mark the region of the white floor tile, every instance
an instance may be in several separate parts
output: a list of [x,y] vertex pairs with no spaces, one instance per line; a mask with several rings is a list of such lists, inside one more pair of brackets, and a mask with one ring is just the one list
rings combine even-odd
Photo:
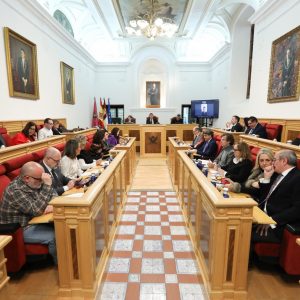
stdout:
[[127,286],[127,283],[106,282],[105,282],[103,286],[101,297],[98,299],[105,300],[109,300],[116,299],[121,300],[125,299]]
[[151,214],[147,214],[149,215],[145,215],[145,222],[160,222],[161,220],[161,216],[159,215]]
[[146,207],[146,211],[150,212],[151,211],[160,211],[160,206],[158,205],[147,205]]
[[198,273],[198,269],[196,261],[192,259],[175,259],[177,271],[178,274],[196,274]]
[[147,258],[143,258],[142,261],[142,269],[141,273],[146,274],[164,274],[164,266],[163,259],[157,259]]
[[111,273],[129,273],[130,261],[130,259],[128,258],[111,258],[109,262],[108,272]]
[[121,221],[123,221],[136,222],[137,220],[137,215],[135,214],[123,214],[121,218]]
[[163,248],[162,241],[158,240],[144,240],[143,245],[143,250],[147,252],[162,252],[163,250]]
[[206,299],[202,291],[201,285],[199,284],[179,284],[179,288],[180,292],[181,300],[191,300],[189,299],[196,300],[202,300]]
[[127,240],[117,239],[116,241],[115,239],[114,245],[113,247],[114,251],[132,251],[133,244],[133,240]]
[[131,235],[135,234],[135,232],[136,226],[134,225],[122,225],[118,226],[118,233],[120,234],[124,234]]
[[144,234],[147,235],[160,235],[162,234],[161,229],[161,227],[159,226],[144,226]]
[[173,251],[176,252],[192,252],[193,250],[191,242],[188,240],[174,240],[172,241],[173,247]]

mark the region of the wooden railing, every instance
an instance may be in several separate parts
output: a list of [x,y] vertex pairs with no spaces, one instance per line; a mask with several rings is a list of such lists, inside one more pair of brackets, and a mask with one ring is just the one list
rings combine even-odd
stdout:
[[234,142],[237,143],[240,141],[240,135],[244,134],[244,132],[233,132],[227,131],[223,129],[217,128],[211,128],[213,131],[215,136],[216,135],[221,135],[225,133],[229,133],[233,135],[234,138]]
[[296,154],[298,159],[299,158],[300,160],[300,147],[298,146],[293,145],[281,142],[278,142],[270,140],[254,137],[256,136],[248,135],[240,135],[240,141],[242,141],[246,142],[249,146],[253,146],[261,148],[266,148],[270,149],[274,152],[281,150],[288,149],[293,150]]
[[7,160],[16,157],[26,154],[38,151],[53,146],[66,142],[66,138],[65,135],[61,135],[57,136],[54,136],[50,138],[38,141],[12,146],[0,149],[0,163],[2,163]]
[[81,135],[87,136],[91,134],[93,134],[98,130],[95,128],[88,128],[90,129],[86,129],[72,132],[65,132],[64,134],[66,137],[66,141],[68,141],[68,140],[76,138],[76,136]]
[[12,237],[10,236],[4,235],[0,235],[0,298],[3,299],[9,299],[5,289],[5,286],[9,280],[9,277],[7,276],[6,263],[7,260],[4,255],[4,248],[12,239]]
[[54,199],[50,202],[54,207],[54,218],[58,259],[59,283],[59,295],[69,297],[74,296],[94,299],[102,277],[120,215],[126,197],[124,179],[125,161],[126,151],[120,149],[112,162],[85,193],[80,197],[70,197],[62,196]]
[[180,202],[193,243],[197,259],[207,292],[210,299],[247,299],[247,284],[248,262],[251,232],[253,216],[253,207],[258,204],[250,198],[241,197],[224,199],[220,193],[207,179],[187,155],[185,151],[178,151],[179,159],[179,189],[178,193]]

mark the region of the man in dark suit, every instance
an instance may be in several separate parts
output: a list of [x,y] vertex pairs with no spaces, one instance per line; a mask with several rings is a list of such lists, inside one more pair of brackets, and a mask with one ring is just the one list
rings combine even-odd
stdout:
[[44,168],[45,172],[51,175],[52,179],[52,185],[53,187],[56,191],[58,195],[61,195],[66,191],[74,187],[75,181],[68,178],[63,175],[58,167],[58,165],[61,159],[61,154],[59,150],[53,147],[51,147],[46,150],[43,161],[41,163],[42,167]]
[[280,242],[282,237],[283,231],[286,224],[291,223],[300,223],[300,170],[297,169],[297,157],[294,151],[290,150],[282,150],[275,153],[273,165],[264,169],[264,178],[261,178],[259,184],[261,194],[259,204],[260,208],[276,221],[277,225],[259,225],[253,233],[252,238],[252,242]]
[[124,124],[129,124],[136,123],[136,119],[131,115],[127,115],[129,116],[126,118],[125,117]]
[[248,122],[248,128],[244,134],[257,135],[261,138],[267,139],[267,133],[265,128],[259,123],[258,122],[257,118],[253,116],[250,116]]
[[204,141],[201,145],[197,150],[197,154],[199,155],[201,159],[207,159],[214,160],[216,156],[217,152],[217,146],[216,142],[213,138],[213,131],[210,129],[207,128],[203,130],[203,135]]
[[172,118],[171,119],[171,124],[183,124],[183,119],[182,119],[180,114],[176,114],[178,115]]
[[236,115],[234,115],[233,117],[232,115],[231,123],[230,121],[231,125],[231,127],[227,130],[230,130],[232,132],[243,132],[244,130],[243,126],[239,123],[240,119],[240,117]]
[[148,117],[146,119],[146,124],[159,124],[158,119],[158,117],[154,116],[153,113],[150,113]]
[[18,57],[17,68],[18,75],[18,79],[20,83],[20,91],[24,93],[28,92],[29,78],[29,64],[27,59],[26,56],[25,50],[22,48],[20,50],[20,56]]

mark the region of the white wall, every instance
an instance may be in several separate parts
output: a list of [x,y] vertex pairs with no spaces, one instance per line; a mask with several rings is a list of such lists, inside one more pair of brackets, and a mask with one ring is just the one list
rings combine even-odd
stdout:
[[[80,51],[74,47],[71,39],[66,36],[60,26],[53,21],[53,27],[47,26],[44,19],[47,15],[38,17],[35,11],[21,1],[11,0],[2,0],[0,3],[0,24],[1,28],[0,51],[0,99],[1,103],[0,116],[0,120],[39,119],[49,117],[55,118],[66,117],[69,129],[77,126],[86,127],[91,125],[95,80],[95,71],[93,62],[84,52]],[[39,82],[40,99],[35,101],[9,97],[4,40],[3,33],[3,27],[8,27],[26,38],[37,45],[37,55]],[[60,69],[60,60],[74,68],[75,84],[75,105],[62,104]]]
[[[208,64],[176,64],[171,52],[164,48],[155,45],[149,47],[143,48],[138,51],[133,58],[130,64],[122,65],[99,65],[97,70],[96,81],[96,94],[102,97],[109,97],[111,104],[125,104],[125,115],[131,114],[136,117],[138,123],[145,123],[146,116],[151,112],[158,116],[160,123],[170,123],[170,118],[181,112],[181,104],[189,104],[192,99],[205,99],[211,97],[211,87],[210,70]],[[161,108],[145,108],[146,89],[145,91],[146,81],[161,81]]]

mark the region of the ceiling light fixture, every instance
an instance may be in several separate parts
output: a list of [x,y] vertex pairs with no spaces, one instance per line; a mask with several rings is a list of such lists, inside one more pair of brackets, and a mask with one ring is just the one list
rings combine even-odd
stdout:
[[151,4],[151,11],[142,15],[137,16],[136,18],[129,21],[129,26],[126,27],[126,32],[130,35],[142,36],[143,35],[152,40],[153,40],[157,37],[160,37],[164,36],[171,37],[177,32],[178,27],[172,19],[159,15],[158,9],[155,9],[155,0],[150,0]]

